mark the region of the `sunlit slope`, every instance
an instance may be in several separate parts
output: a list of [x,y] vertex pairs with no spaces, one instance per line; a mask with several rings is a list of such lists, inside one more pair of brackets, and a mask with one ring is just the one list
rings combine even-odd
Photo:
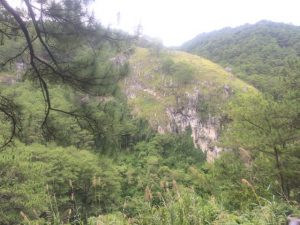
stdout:
[[159,52],[152,50],[141,48],[136,48],[135,52],[130,59],[130,66],[131,70],[129,76],[123,80],[121,85],[128,98],[129,105],[132,106],[134,114],[147,119],[154,128],[162,128],[170,125],[170,115],[168,115],[168,109],[175,109],[181,110],[186,107],[192,108],[196,110],[200,117],[218,114],[226,102],[234,93],[243,92],[255,92],[254,88],[237,78],[232,74],[227,72],[220,66],[204,58],[184,52],[167,50]]

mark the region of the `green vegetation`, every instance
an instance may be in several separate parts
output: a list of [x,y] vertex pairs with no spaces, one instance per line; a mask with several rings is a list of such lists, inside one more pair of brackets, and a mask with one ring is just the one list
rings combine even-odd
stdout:
[[[277,137],[290,137],[298,134],[297,128],[290,130],[290,122],[296,120],[299,107],[294,97],[299,95],[298,89],[292,86],[298,85],[298,66],[294,63],[289,72],[289,78],[285,83],[287,91],[282,93],[284,101],[275,103],[255,91],[241,92],[225,109],[233,123],[221,142],[234,150],[225,153],[212,164],[205,162],[205,155],[195,148],[189,133],[157,135],[145,121],[131,117],[122,94],[118,92],[113,96],[101,99],[90,96],[88,100],[82,101],[83,96],[63,86],[54,86],[50,88],[53,104],[65,110],[82,110],[94,119],[93,130],[82,120],[81,126],[69,115],[53,113],[50,120],[56,135],[46,140],[38,126],[43,118],[43,99],[38,90],[34,90],[31,82],[20,82],[11,86],[2,85],[3,93],[19,105],[23,118],[22,127],[15,145],[5,149],[1,154],[1,172],[0,197],[5,200],[1,204],[1,224],[95,224],[99,223],[112,224],[259,224],[282,224],[288,214],[300,212],[295,202],[299,201],[299,184],[297,178],[298,153],[296,140],[288,140],[280,150],[282,167],[280,171],[276,169],[276,159],[270,155],[272,149],[268,147],[272,141],[281,141]],[[274,131],[263,136],[261,132],[245,122],[242,116],[246,116],[261,126],[267,126],[270,121]],[[285,190],[283,192],[278,172],[283,173]],[[153,101],[145,99],[150,108],[157,107]],[[290,119],[281,119],[282,113]],[[239,150],[242,146],[246,153]],[[201,108],[215,106],[211,104]],[[288,165],[284,161],[294,162]]]
[[253,158],[256,158],[265,164],[273,167],[273,169],[267,168],[270,180],[266,181],[271,185],[271,181],[275,182],[272,187],[279,186],[280,192],[283,197],[287,199],[292,198],[299,199],[299,180],[295,178],[298,172],[297,166],[299,163],[299,112],[300,108],[299,101],[299,86],[300,82],[299,69],[299,62],[294,64],[294,73],[290,73],[290,77],[283,82],[284,86],[281,90],[281,100],[273,97],[261,95],[242,95],[236,98],[228,107],[228,115],[232,118],[233,122],[228,126],[230,126],[228,134],[224,136],[228,144],[233,148],[241,147],[251,152]]
[[[0,153],[0,224],[7,225],[82,225],[114,224],[121,225],[209,225],[213,224],[276,225],[284,224],[287,216],[300,213],[299,148],[299,127],[300,61],[290,59],[280,72],[282,79],[273,82],[277,84],[276,95],[261,93],[208,60],[191,54],[163,49],[158,42],[151,44],[145,40],[138,43],[151,49],[135,48],[134,54],[131,39],[126,35],[104,29],[85,13],[85,1],[70,0],[54,1],[34,1],[24,0],[25,9],[21,11],[11,8],[6,0],[0,0],[0,64],[0,140],[3,144]],[[213,115],[219,115],[224,121],[219,145],[223,146],[225,151],[212,163],[206,162],[206,154],[195,147],[191,128],[181,132],[158,134],[155,128],[167,126],[169,121],[166,111],[169,107],[179,110],[192,104],[203,121]],[[39,10],[39,20],[31,11]]]
[[276,90],[281,86],[277,84],[281,79],[281,71],[289,68],[289,61],[295,59],[299,59],[300,49],[300,28],[296,26],[268,21],[262,21],[252,25],[247,24],[236,28],[227,28],[209,33],[201,34],[182,45],[182,49],[205,57],[227,68],[240,78],[249,82],[259,89],[270,94],[276,95]]
[[[93,224],[97,221],[118,224],[244,224],[281,224],[285,219],[285,215],[292,212],[296,213],[296,207],[280,200],[279,196],[274,199],[271,190],[267,190],[262,186],[258,187],[250,181],[252,175],[251,170],[240,160],[238,155],[227,153],[219,159],[212,165],[204,162],[204,156],[194,149],[192,141],[186,133],[181,136],[171,135],[156,136],[147,141],[138,142],[130,151],[125,152],[119,151],[117,155],[110,156],[77,149],[73,147],[63,148],[52,145],[45,146],[37,144],[26,146],[20,143],[2,154],[2,168],[1,197],[7,199],[6,204],[1,204],[1,211],[6,213],[1,216],[1,224],[16,224],[20,221],[29,224],[42,223],[46,222],[54,224],[75,224],[80,221]],[[256,172],[256,176],[263,176],[263,172]]]
[[166,112],[170,108],[180,109],[189,104],[189,96],[196,96],[198,99],[198,112],[203,118],[208,117],[209,114],[213,115],[217,115],[221,113],[224,106],[233,93],[248,92],[257,92],[254,88],[223,70],[220,66],[200,57],[182,52],[162,50],[159,55],[153,55],[150,50],[142,48],[136,48],[135,53],[131,56],[130,61],[131,70],[128,76],[121,83],[122,90],[123,88],[129,97],[128,102],[133,109],[134,114],[149,121],[150,125],[155,128],[159,126],[164,127],[170,122]]

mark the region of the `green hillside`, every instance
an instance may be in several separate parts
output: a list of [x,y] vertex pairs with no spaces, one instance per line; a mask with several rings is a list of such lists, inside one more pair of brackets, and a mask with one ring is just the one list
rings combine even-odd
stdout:
[[200,55],[220,64],[225,68],[231,70],[236,75],[250,82],[263,91],[272,93],[276,88],[276,83],[283,70],[288,67],[289,60],[299,60],[300,52],[300,27],[288,24],[278,23],[267,21],[262,21],[252,25],[248,24],[234,28],[226,28],[208,33],[201,34],[182,45],[181,49]]
[[[131,71],[127,78],[121,84],[123,89],[129,97],[128,103],[133,107],[134,113],[140,117],[148,119],[153,126],[157,128],[158,125],[166,126],[168,122],[168,118],[165,110],[170,107],[180,108],[185,106],[188,101],[187,96],[199,92],[201,104],[209,104],[212,108],[207,108],[205,114],[216,114],[220,113],[221,108],[228,99],[233,93],[246,92],[255,92],[254,88],[227,72],[220,66],[208,60],[201,57],[183,52],[165,50],[158,54],[153,53],[150,49],[137,48],[134,54],[130,59]],[[201,109],[199,108],[199,114]]]

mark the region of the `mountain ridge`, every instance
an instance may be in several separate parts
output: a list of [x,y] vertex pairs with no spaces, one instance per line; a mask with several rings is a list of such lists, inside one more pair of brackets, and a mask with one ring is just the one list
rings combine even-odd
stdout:
[[181,49],[194,54],[200,55],[219,64],[233,72],[237,76],[243,80],[253,85],[261,91],[276,96],[280,87],[281,80],[285,73],[285,70],[289,70],[291,61],[300,61],[300,27],[288,24],[271,22],[272,21],[261,21],[253,25],[248,24],[234,28],[227,28],[205,34],[201,34],[181,46]]

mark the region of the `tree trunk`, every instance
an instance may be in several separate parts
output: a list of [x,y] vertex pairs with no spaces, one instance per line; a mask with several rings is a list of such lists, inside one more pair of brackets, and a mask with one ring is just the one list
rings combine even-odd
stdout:
[[275,147],[273,148],[274,150],[276,162],[276,166],[278,177],[279,177],[280,185],[282,193],[286,199],[289,199],[289,195],[286,190],[286,186],[284,177],[283,172],[283,171],[280,159],[280,155],[279,150]]

